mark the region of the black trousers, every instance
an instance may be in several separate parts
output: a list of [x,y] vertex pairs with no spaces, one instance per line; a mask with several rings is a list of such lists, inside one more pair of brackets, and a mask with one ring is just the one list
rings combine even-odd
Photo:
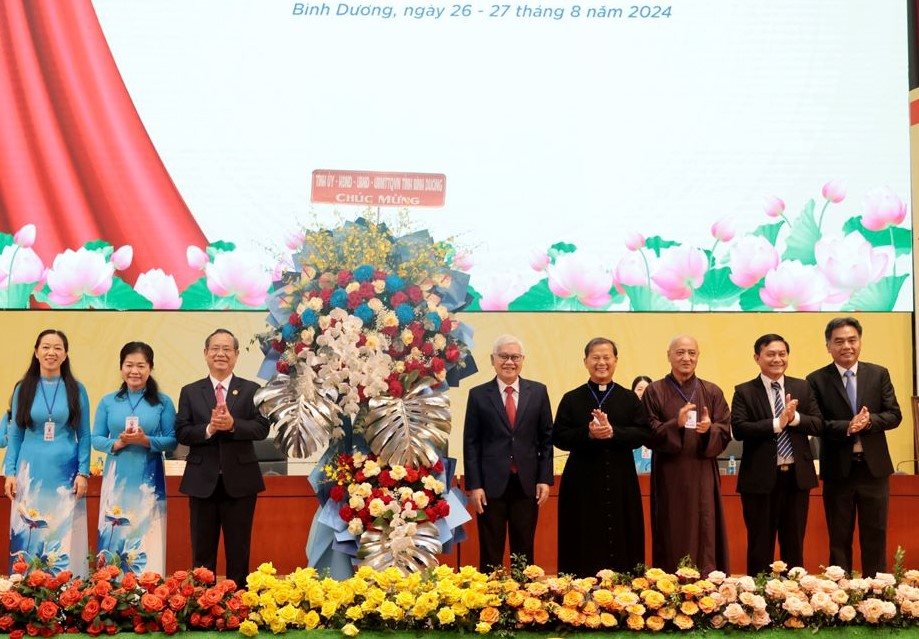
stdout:
[[504,560],[505,542],[509,531],[510,554],[525,555],[528,564],[534,563],[534,542],[538,513],[538,508],[535,497],[527,496],[523,491],[518,475],[514,473],[510,477],[505,493],[499,498],[487,498],[488,503],[477,517],[480,559],[480,571],[487,572],[493,568],[503,566]]
[[205,566],[216,573],[218,546],[221,529],[223,530],[226,564],[226,577],[236,582],[238,587],[244,588],[249,570],[250,543],[257,494],[235,498],[227,495],[220,476],[213,494],[206,498],[189,497],[191,538],[194,567]]
[[742,493],[741,498],[744,520],[747,531],[747,573],[752,576],[771,570],[770,565],[774,559],[776,537],[780,548],[780,559],[790,567],[803,566],[803,545],[808,513],[809,489],[798,488],[793,466],[785,471],[777,471],[776,483],[771,493]]
[[853,541],[856,518],[858,523],[861,551],[861,571],[864,576],[873,576],[878,572],[886,572],[886,545],[889,492],[889,477],[873,477],[864,461],[853,461],[849,478],[824,481],[823,494],[830,544],[829,563],[851,571],[853,562]]

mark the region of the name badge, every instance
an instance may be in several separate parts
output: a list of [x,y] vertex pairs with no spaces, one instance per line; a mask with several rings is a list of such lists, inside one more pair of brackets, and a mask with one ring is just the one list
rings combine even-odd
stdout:
[[133,415],[125,417],[125,431],[130,434],[135,432],[139,430],[139,418]]
[[652,455],[652,451],[646,447],[642,447],[641,452],[641,458],[646,459],[651,459]]
[[44,423],[44,441],[50,442],[54,441],[55,437],[55,422],[49,420]]

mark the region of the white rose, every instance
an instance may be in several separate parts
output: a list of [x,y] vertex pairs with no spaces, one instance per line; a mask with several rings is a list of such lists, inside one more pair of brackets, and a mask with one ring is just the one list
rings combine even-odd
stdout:
[[382,500],[378,498],[375,498],[370,501],[369,508],[370,515],[374,517],[378,517],[382,515],[386,510],[386,506]]
[[358,518],[354,518],[349,521],[348,526],[348,532],[353,535],[357,536],[361,535],[364,531],[363,522]]
[[349,506],[354,510],[360,510],[364,508],[365,502],[363,498],[358,496],[351,496],[349,500]]
[[417,508],[422,509],[426,508],[430,501],[428,496],[425,492],[421,491],[416,491],[411,497]]

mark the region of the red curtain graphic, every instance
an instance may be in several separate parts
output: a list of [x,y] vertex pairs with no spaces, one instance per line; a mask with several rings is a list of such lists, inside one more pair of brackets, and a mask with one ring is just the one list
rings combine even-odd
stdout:
[[117,246],[130,243],[134,248],[134,264],[123,276],[132,285],[139,273],[157,267],[175,276],[180,289],[199,275],[186,266],[186,245],[204,246],[206,239],[164,167],[136,111],[113,58],[90,0],[1,0],[0,5],[0,230],[12,233],[28,222],[38,227],[38,240],[34,247],[48,266],[56,253],[101,238]]

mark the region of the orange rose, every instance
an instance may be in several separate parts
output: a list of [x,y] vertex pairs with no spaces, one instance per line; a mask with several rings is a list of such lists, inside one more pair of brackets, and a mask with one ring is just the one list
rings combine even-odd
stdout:
[[100,610],[100,603],[95,599],[89,599],[86,603],[82,612],[81,617],[83,621],[88,622],[92,621],[98,614]]
[[10,610],[18,608],[22,597],[18,592],[12,591],[8,591],[0,595],[0,602],[6,609]]
[[108,612],[112,611],[116,607],[117,603],[117,599],[114,597],[108,595],[103,597],[100,603],[100,607],[102,611]]
[[41,570],[35,570],[27,575],[26,580],[27,585],[34,588],[43,586],[51,580],[51,576],[47,573]]
[[499,620],[500,616],[500,612],[497,608],[489,606],[489,607],[484,608],[480,611],[480,615],[479,617],[480,621],[494,625]]
[[164,603],[161,598],[153,594],[145,593],[141,598],[140,604],[142,609],[149,612],[158,612],[164,608]]
[[35,599],[28,597],[23,597],[19,604],[20,611],[24,613],[28,613],[32,611],[35,607]]
[[631,630],[640,630],[644,628],[645,623],[644,618],[638,615],[629,615],[626,620],[628,628]]
[[646,623],[647,628],[655,632],[657,632],[663,629],[665,622],[660,616],[652,615],[647,618]]
[[188,599],[180,594],[173,594],[169,599],[169,607],[174,611],[179,611],[185,608]]
[[153,591],[159,583],[161,579],[157,573],[150,571],[145,571],[138,577],[138,581],[141,586],[142,587],[149,592]]
[[104,597],[110,593],[112,589],[112,584],[108,581],[102,581],[100,580],[95,583],[92,588],[92,594],[97,597]]
[[20,554],[20,558],[15,561],[12,567],[13,573],[24,574],[28,568],[28,564],[22,559]]
[[193,577],[197,580],[205,584],[209,585],[215,582],[215,578],[214,573],[210,570],[204,567],[199,567],[192,570]]
[[57,605],[50,601],[44,601],[38,606],[37,613],[39,620],[46,623],[52,620],[57,614],[59,609]]
[[13,624],[14,620],[12,616],[8,614],[0,616],[0,631],[9,631]]
[[173,573],[172,578],[178,582],[183,582],[188,576],[188,571],[182,570],[178,570]]
[[132,590],[137,587],[137,579],[136,575],[132,572],[127,572],[124,576],[121,582],[121,587],[126,590]]

